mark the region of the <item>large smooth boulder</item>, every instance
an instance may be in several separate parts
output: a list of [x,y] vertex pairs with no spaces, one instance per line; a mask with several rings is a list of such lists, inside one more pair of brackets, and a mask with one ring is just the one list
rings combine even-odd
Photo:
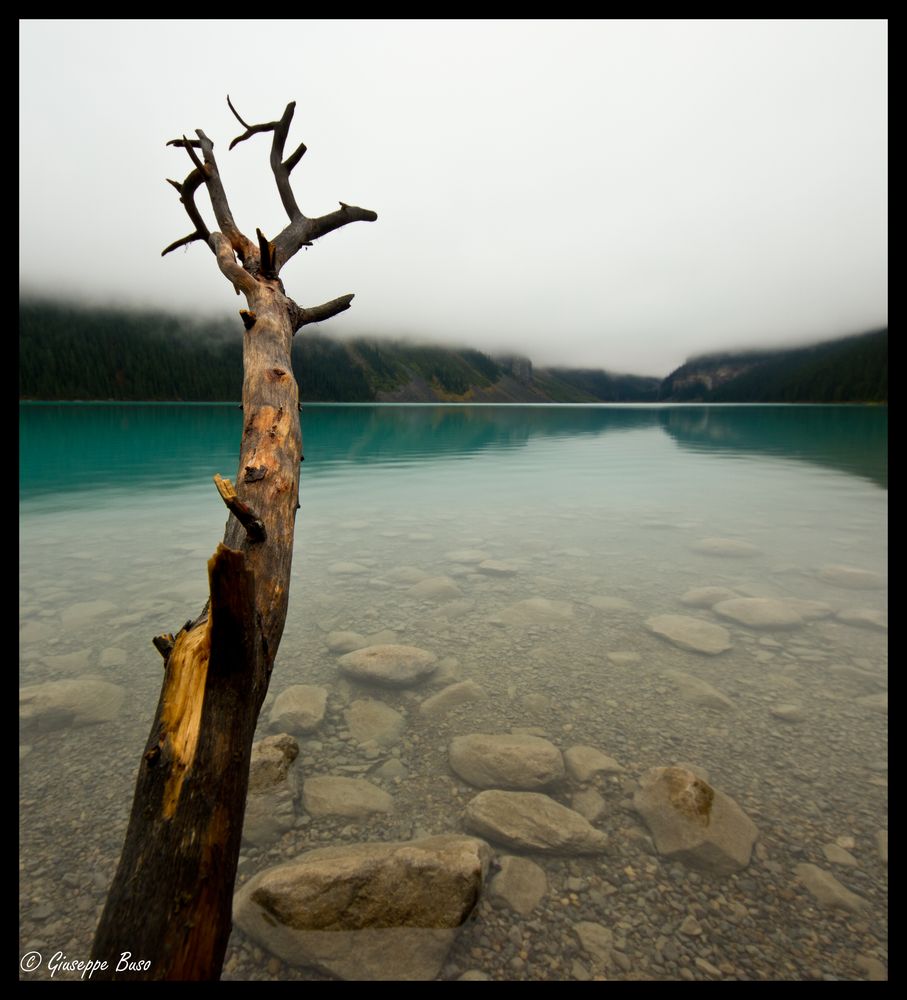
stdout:
[[479,898],[492,854],[489,846],[477,838],[449,835],[401,843],[368,843],[309,851],[290,863],[266,870],[253,878],[234,896],[233,918],[242,931],[275,955],[294,965],[314,966],[343,979],[360,981],[433,980],[439,973],[460,926],[467,920]]
[[758,832],[756,826],[735,802],[686,767],[654,767],[643,775],[632,805],[648,826],[659,853],[695,867],[717,874],[728,874],[747,867]]
[[560,854],[588,854],[601,853],[607,848],[608,840],[606,835],[592,826],[584,817],[541,793],[489,790],[480,793],[467,804],[464,819],[467,829],[491,840],[521,850]]
[[112,721],[117,717],[125,699],[126,692],[123,687],[99,679],[84,677],[76,679],[58,680],[19,688],[19,712],[20,734],[32,735],[68,727],[79,727]]
[[530,790],[542,788],[564,777],[564,762],[560,750],[547,740],[532,735],[494,735],[474,733],[454,738],[449,747],[449,762],[453,771],[465,781],[479,788],[500,788]]
[[680,615],[660,615],[647,620],[646,624],[650,631],[680,648],[708,655],[717,655],[731,648],[730,636],[725,628],[693,617]]
[[369,646],[346,654],[339,658],[338,665],[341,672],[356,680],[392,687],[404,687],[416,685],[425,679],[437,669],[437,657],[429,651],[414,646],[389,644]]

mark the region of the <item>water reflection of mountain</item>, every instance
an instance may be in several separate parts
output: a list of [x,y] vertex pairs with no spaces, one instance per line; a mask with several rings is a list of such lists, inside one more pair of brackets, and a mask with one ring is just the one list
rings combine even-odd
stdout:
[[886,407],[832,406],[764,406],[674,407],[660,410],[659,417],[662,428],[683,447],[708,453],[753,453],[814,463],[868,479],[883,488],[887,488],[887,443],[888,415]]
[[[20,404],[20,497],[25,498],[60,490],[61,483],[72,489],[200,486],[200,471],[234,476],[243,418],[236,404]],[[658,426],[657,410],[631,407],[486,406],[464,407],[438,406],[306,405],[302,417],[306,477],[315,477],[333,462],[408,462],[466,456],[490,449],[523,448],[532,437],[570,437]]]
[[[409,463],[467,457],[489,451],[525,448],[532,438],[563,439],[661,427],[683,447],[714,453],[757,453],[812,462],[867,478],[886,487],[887,409],[874,407],[775,407],[521,406],[305,405],[302,417],[307,479],[328,472],[335,463]],[[20,406],[20,495],[23,499],[60,490],[63,483],[68,490],[200,487],[214,472],[235,476],[243,415],[234,404],[25,404]]]
[[533,436],[564,437],[591,435],[658,426],[657,411],[643,408],[621,407],[559,407],[550,405],[530,406],[510,404],[501,406],[360,406],[304,407],[303,434],[307,461],[353,460],[361,462],[406,461],[463,456],[489,449],[523,447]]

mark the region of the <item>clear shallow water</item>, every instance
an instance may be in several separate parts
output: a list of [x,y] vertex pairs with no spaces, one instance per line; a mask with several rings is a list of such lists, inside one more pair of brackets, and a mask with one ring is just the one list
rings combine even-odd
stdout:
[[[793,630],[747,628],[725,620],[733,648],[717,658],[679,649],[652,634],[644,623],[655,614],[683,614],[718,623],[712,612],[678,602],[691,587],[724,586],[743,596],[819,599],[835,613],[887,607],[887,589],[846,589],[823,580],[821,568],[841,564],[886,575],[887,409],[850,407],[480,407],[308,405],[303,412],[304,462],[290,611],[268,699],[293,683],[322,684],[331,692],[324,729],[302,744],[302,772],[372,776],[379,763],[349,738],[343,712],[354,699],[376,697],[403,713],[407,727],[390,753],[406,773],[381,785],[394,794],[395,812],[364,821],[309,819],[298,806],[299,825],[269,848],[244,852],[244,876],[315,845],[461,831],[463,806],[476,793],[447,766],[447,745],[454,735],[532,727],[562,748],[587,743],[618,759],[627,772],[598,786],[607,806],[596,824],[611,836],[612,854],[591,860],[533,856],[548,878],[548,894],[528,918],[490,904],[462,934],[442,974],[447,978],[476,967],[497,978],[714,978],[709,966],[725,978],[868,978],[866,961],[887,963],[886,872],[875,838],[887,825],[887,720],[878,698],[886,689],[886,631],[826,617]],[[236,406],[34,404],[20,407],[20,684],[93,674],[127,687],[129,695],[115,722],[27,737],[21,766],[22,952],[35,943],[85,957],[128,816],[134,772],[160,690],[160,660],[149,639],[195,615],[205,599],[205,562],[221,537],[225,517],[210,477],[234,474],[242,416]],[[630,803],[634,780],[648,768],[677,761],[694,763],[748,812],[761,832],[755,856],[745,872],[723,879],[687,873],[653,853]],[[417,705],[438,687],[397,693],[363,688],[341,679],[324,636],[347,629],[433,650],[451,679],[475,679],[488,697],[426,725]],[[793,871],[802,862],[815,862],[867,901],[858,915],[817,905]],[[313,978],[270,957],[237,931],[227,958],[228,977]],[[621,960],[601,968],[583,951],[572,928],[581,920],[611,927]],[[669,672],[680,670],[707,681],[735,702],[731,713],[683,701]],[[417,600],[393,571],[405,566],[452,580],[462,593],[446,600]],[[573,617],[565,622],[506,623],[511,604],[537,597],[569,603]],[[447,555],[467,547],[513,564],[513,576],[491,577]],[[758,549],[745,559],[703,554],[695,546],[710,537],[744,540]],[[842,838],[856,864],[831,863],[824,850]],[[799,723],[782,721],[770,710],[791,701],[803,709]],[[554,796],[569,805],[576,788],[564,786]],[[678,930],[691,914],[701,933]],[[626,607],[602,607],[602,597],[620,598]]]

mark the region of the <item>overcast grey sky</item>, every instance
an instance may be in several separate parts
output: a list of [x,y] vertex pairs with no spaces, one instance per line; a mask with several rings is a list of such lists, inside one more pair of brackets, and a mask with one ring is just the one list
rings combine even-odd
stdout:
[[[229,314],[242,305],[201,242],[160,258],[161,249],[193,228],[166,177],[183,180],[191,167],[186,153],[164,143],[200,127],[211,137],[237,224],[253,239],[256,226],[272,237],[286,222],[268,165],[269,136],[256,137],[227,153],[228,142],[243,131],[226,107],[226,93],[248,122],[273,121],[291,99],[298,102],[287,150],[304,140],[309,150],[293,174],[294,191],[305,215],[325,215],[342,201],[377,211],[379,222],[350,224],[299,253],[282,274],[288,293],[305,306],[354,291],[353,309],[320,328],[324,333],[396,335],[526,351],[534,360],[664,376],[691,355],[707,350],[818,339],[887,324],[887,24],[883,21],[334,21],[330,20],[21,20],[20,24],[20,273],[22,289],[169,309]],[[215,225],[207,199],[198,197],[211,229]]]

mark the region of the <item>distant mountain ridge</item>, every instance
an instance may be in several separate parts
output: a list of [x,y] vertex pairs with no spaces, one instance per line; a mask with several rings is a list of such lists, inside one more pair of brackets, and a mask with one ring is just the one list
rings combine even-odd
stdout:
[[[55,400],[123,400],[228,401],[241,399],[242,375],[242,328],[238,320],[189,320],[168,314],[112,309],[91,309],[53,302],[28,300],[20,302],[19,398]],[[655,401],[660,378],[616,375],[599,370],[534,367],[530,359],[515,354],[496,358],[472,348],[456,348],[386,339],[358,338],[342,341],[307,331],[295,337],[291,357],[302,401],[373,402],[624,402]]]
[[883,329],[807,346],[780,350],[712,354],[691,359],[663,379],[658,395],[659,401],[684,402],[885,402],[888,398],[888,330]]
[[[309,331],[296,336],[291,354],[302,401],[370,402],[589,403],[612,402],[850,402],[887,401],[887,329],[799,349],[715,354],[692,359],[663,379],[572,367],[538,367],[523,355],[492,356],[479,350],[363,337],[343,341]],[[93,309],[50,301],[23,300],[20,304],[19,398],[57,400],[235,401],[242,396],[242,345],[240,321],[187,319],[170,314],[116,309]]]

